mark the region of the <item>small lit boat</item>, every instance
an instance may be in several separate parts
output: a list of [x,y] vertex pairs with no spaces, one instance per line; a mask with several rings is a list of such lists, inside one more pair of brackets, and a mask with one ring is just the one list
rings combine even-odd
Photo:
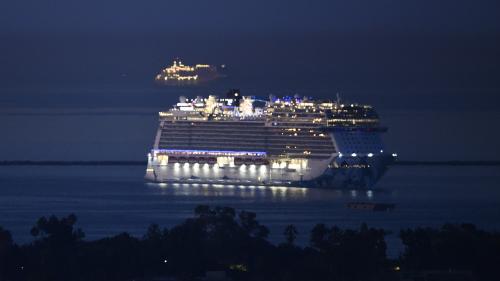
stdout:
[[363,210],[378,211],[390,211],[394,210],[395,206],[395,204],[385,203],[362,202],[351,202],[347,204],[347,207],[351,209]]

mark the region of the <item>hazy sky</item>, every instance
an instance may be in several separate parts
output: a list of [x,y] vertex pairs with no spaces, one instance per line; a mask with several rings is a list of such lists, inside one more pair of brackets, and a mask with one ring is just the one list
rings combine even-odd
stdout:
[[[241,88],[244,93],[265,96],[269,94],[300,94],[331,98],[339,90],[348,101],[374,104],[390,130],[386,138],[390,150],[398,152],[403,159],[500,159],[500,132],[490,127],[499,121],[500,83],[500,1],[403,1],[399,0],[361,1],[168,1],[26,0],[22,1],[1,1],[0,9],[0,130],[7,133],[0,142],[0,159],[142,159],[152,142],[156,125],[155,112],[174,103],[179,94],[192,95],[221,94],[229,88]],[[190,63],[226,63],[229,67],[230,79],[203,87],[184,89],[161,89],[154,86],[151,78],[176,55]]]
[[499,29],[498,1],[465,1],[461,0],[417,1],[412,0],[402,1],[394,0],[362,1],[358,0],[340,1],[323,0],[307,1],[298,0],[278,1],[274,0],[258,1],[185,1],[151,0],[144,1],[128,0],[88,0],[84,1],[66,0],[25,0],[21,1],[3,1],[0,7],[0,21],[2,29],[16,32],[26,30],[43,30],[47,31],[58,30],[72,31],[99,30],[140,30],[163,29],[183,31],[187,29],[210,31],[223,30],[244,30],[255,31],[283,29],[293,31],[327,29],[349,30],[362,29],[434,30],[445,31],[472,32]]

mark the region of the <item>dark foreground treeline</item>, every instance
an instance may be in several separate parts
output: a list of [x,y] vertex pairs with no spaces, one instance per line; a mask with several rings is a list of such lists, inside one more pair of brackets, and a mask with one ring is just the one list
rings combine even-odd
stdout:
[[195,216],[168,230],[153,224],[148,229],[143,238],[139,239],[123,233],[116,236],[93,241],[85,241],[83,231],[73,228],[77,218],[73,215],[60,219],[41,217],[30,232],[35,238],[34,242],[24,245],[16,245],[8,231],[0,228],[0,280],[121,280],[196,280],[207,279],[205,273],[216,271],[227,273],[227,278],[235,280],[438,280],[428,276],[445,276],[449,281],[454,276],[462,280],[499,280],[500,244],[500,234],[481,231],[470,225],[445,225],[440,229],[422,228],[402,230],[400,236],[405,246],[405,251],[399,259],[391,260],[386,255],[385,230],[369,228],[364,224],[357,230],[346,230],[321,224],[316,225],[310,233],[310,245],[304,248],[293,245],[298,231],[291,224],[285,228],[283,244],[274,245],[267,241],[268,229],[257,221],[255,213],[242,211],[238,213],[233,208],[198,206],[195,210]]

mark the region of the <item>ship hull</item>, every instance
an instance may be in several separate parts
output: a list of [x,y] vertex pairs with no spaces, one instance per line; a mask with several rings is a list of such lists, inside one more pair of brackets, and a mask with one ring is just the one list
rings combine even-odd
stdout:
[[385,173],[388,169],[388,166],[392,163],[394,158],[392,156],[382,155],[364,161],[367,165],[364,167],[342,167],[340,166],[327,169],[324,174],[319,177],[312,180],[299,182],[295,182],[292,184],[302,187],[328,188],[341,189],[372,189]]
[[[388,165],[392,162],[392,157],[382,155],[368,160],[366,167],[359,168],[334,166],[330,167],[325,167],[322,172],[308,170],[311,172],[288,169],[273,168],[268,165],[244,165],[232,167],[219,167],[216,165],[192,163],[173,163],[165,165],[150,163],[147,170],[145,177],[147,181],[159,183],[187,183],[210,184],[239,185],[286,186],[312,188],[351,189],[369,189],[374,186],[387,170]],[[317,166],[316,169],[322,169]]]

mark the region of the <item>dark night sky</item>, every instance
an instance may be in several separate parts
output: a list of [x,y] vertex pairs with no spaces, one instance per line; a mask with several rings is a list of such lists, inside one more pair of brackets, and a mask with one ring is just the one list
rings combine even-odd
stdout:
[[282,1],[168,1],[164,0],[148,1],[123,0],[101,1],[96,0],[80,1],[69,0],[51,1],[23,0],[2,3],[2,29],[10,31],[33,30],[89,31],[102,30],[141,31],[155,29],[184,31],[188,29],[200,31],[273,31],[278,30],[297,31],[308,31],[322,29],[335,29],[347,31],[358,29],[369,30],[383,28],[452,31],[471,31],[498,30],[498,1],[468,1],[452,0],[430,1],[399,1],[395,0],[361,1],[357,0],[345,1],[300,1],[296,0]]
[[[403,159],[439,160],[450,159],[500,159],[500,134],[498,130],[500,93],[500,4],[496,1],[351,1],[95,1],[50,1],[29,0],[25,1],[2,1],[0,6],[0,130],[4,133],[0,145],[0,160],[29,159],[143,159],[153,140],[156,123],[154,113],[174,102],[180,94],[189,95],[220,93],[231,87],[241,88],[245,93],[258,95],[295,93],[324,97],[333,96],[339,90],[346,100],[375,104],[389,131],[386,140],[389,150],[398,152]],[[165,89],[152,86],[152,77],[175,56],[181,56],[188,62],[226,63],[230,68],[230,79],[201,87],[184,89]]]

